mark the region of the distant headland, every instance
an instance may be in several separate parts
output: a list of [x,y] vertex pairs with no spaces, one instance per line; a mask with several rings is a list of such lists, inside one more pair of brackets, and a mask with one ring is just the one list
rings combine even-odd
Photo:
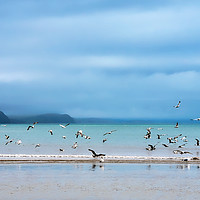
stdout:
[[[7,116],[4,112],[0,111],[0,124],[31,124],[36,121],[40,123],[60,123],[89,124],[108,124],[133,125],[142,124],[146,125],[151,124],[173,124],[177,122],[177,119],[127,119],[107,118],[92,118],[94,117],[88,118],[76,118],[72,117],[68,114],[49,113],[45,114],[20,116],[14,115],[16,116]],[[179,123],[185,124],[189,124],[198,123],[198,122],[190,120],[191,119],[184,119],[180,120],[179,118]]]

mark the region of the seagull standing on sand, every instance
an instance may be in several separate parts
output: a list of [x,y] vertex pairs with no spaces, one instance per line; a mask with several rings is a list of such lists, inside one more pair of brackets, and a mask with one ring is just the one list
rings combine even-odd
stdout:
[[176,106],[174,106],[172,107],[179,108],[181,103],[181,102],[180,100]]
[[112,132],[118,131],[116,130],[112,130],[109,132],[107,132],[102,135],[104,136],[108,134],[112,134]]
[[62,128],[66,128],[70,123],[69,123],[65,125],[59,124]]

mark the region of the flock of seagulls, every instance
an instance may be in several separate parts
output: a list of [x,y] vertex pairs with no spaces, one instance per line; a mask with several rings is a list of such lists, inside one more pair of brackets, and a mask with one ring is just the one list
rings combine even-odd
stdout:
[[[187,136],[183,136],[182,134],[178,134],[178,135],[172,137],[168,137],[166,138],[168,142],[162,144],[163,147],[168,148],[168,147],[178,143],[180,141],[182,141],[182,144],[179,144],[178,149],[174,149],[173,152],[175,154],[192,154],[191,152],[187,151],[180,150],[180,149],[185,147],[188,142]],[[157,134],[157,138],[158,142],[154,145],[153,144],[149,144],[146,148],[147,151],[152,151],[156,150],[157,145],[160,144],[160,140],[165,136],[168,134]],[[78,130],[75,135],[75,138],[82,138],[90,140],[92,138],[91,137],[85,134],[84,134],[82,130]],[[93,159],[94,158],[100,158],[100,162],[103,162],[103,157],[106,155],[101,153],[97,154],[94,150],[90,149],[88,149],[92,154]],[[147,140],[151,139],[152,135],[152,131],[153,127],[150,127],[145,130],[147,131],[144,137]],[[6,141],[5,145],[9,145],[8,144],[13,142],[14,139],[10,139],[10,135],[5,135]],[[27,127],[27,131],[29,131],[34,128],[37,123],[39,122],[35,122]],[[116,130],[112,130],[103,134],[103,138],[105,136],[111,135],[112,133],[118,131]],[[65,124],[67,125],[58,124],[61,128],[65,128],[71,124],[69,123]],[[71,148],[76,149],[78,146],[78,142],[75,142],[71,147]],[[180,100],[177,105],[173,106],[173,107],[177,109],[180,108],[181,102]],[[196,146],[200,146],[200,141],[197,137],[196,140]],[[51,129],[47,131],[51,134],[49,135],[54,135],[54,133],[52,129]],[[22,142],[20,139],[15,142],[18,145],[22,144]],[[179,129],[179,125],[178,121],[174,127],[174,128]],[[37,148],[41,147],[41,144],[37,144],[36,143],[35,148]],[[200,118],[196,118],[194,119],[190,119],[196,121],[200,121]],[[104,138],[102,142],[105,143],[108,139],[109,138]],[[157,128],[158,131],[162,131],[164,129],[162,128]],[[59,151],[63,152],[64,150],[63,148],[59,148]],[[66,140],[66,136],[63,135],[62,138]],[[3,126],[7,126],[5,125],[0,125]]]
[[[90,140],[91,138],[91,137],[85,134],[84,134],[82,130],[78,130],[75,135],[75,138],[80,138],[78,137]],[[94,150],[90,149],[87,150],[90,151],[92,153],[92,157],[95,158],[100,158],[100,162],[102,162],[104,161],[103,156],[104,158],[105,154],[97,154]],[[5,135],[6,140],[7,140],[5,144],[5,145],[9,145],[8,144],[13,142],[14,139],[9,140],[10,136],[9,135]],[[34,122],[33,124],[28,126],[26,130],[29,131],[34,128],[35,128],[35,125],[39,123],[38,122]],[[111,131],[104,133],[103,136],[112,134],[114,132],[118,130],[111,130]],[[71,147],[74,149],[76,149],[78,146],[78,142],[75,142]],[[65,128],[71,124],[69,123],[68,123],[65,125],[60,124],[58,125],[62,128]],[[15,142],[18,145],[22,144],[22,142],[20,139]],[[47,131],[51,134],[49,135],[54,135],[53,130],[51,129]],[[39,143],[35,145],[35,148],[37,148],[41,147],[41,143],[40,145]],[[59,151],[63,152],[64,150],[63,148],[59,148]],[[63,135],[62,138],[65,139],[66,139],[66,136]],[[106,141],[108,140],[104,138],[103,143]],[[5,124],[4,126],[6,126]]]
[[[179,144],[178,148],[184,148],[188,142],[187,136],[182,136],[182,134],[180,134],[173,137],[170,137],[166,138],[168,141],[168,143],[162,143],[162,146],[166,147],[166,148],[173,144],[175,144],[179,142],[180,140],[184,143],[180,145]],[[172,151],[174,152],[172,153],[177,154],[192,154],[191,152],[187,151],[183,151],[179,149],[176,149]],[[151,129],[154,129],[151,127],[146,129],[147,131],[147,132],[144,136],[145,139],[150,139],[152,134]],[[148,147],[146,147],[146,150],[151,151],[156,150],[156,146],[160,143],[159,141],[156,145],[148,144]],[[166,135],[167,134],[157,134],[157,139],[160,140],[161,138],[162,137]],[[173,106],[174,107],[177,109],[180,107],[181,103],[181,101],[179,101],[177,105]],[[200,146],[200,141],[197,137],[196,140],[196,146]],[[178,129],[179,128],[179,124],[178,121],[174,127],[174,128]],[[200,121],[200,118],[195,118],[197,119],[192,119],[190,120]],[[158,130],[163,130],[163,128],[158,128]]]

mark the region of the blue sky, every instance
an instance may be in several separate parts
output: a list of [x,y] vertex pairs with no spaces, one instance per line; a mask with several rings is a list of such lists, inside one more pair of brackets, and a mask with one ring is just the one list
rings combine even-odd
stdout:
[[[150,118],[193,118],[200,116],[200,89],[199,85],[200,75],[200,28],[199,24],[200,14],[200,1],[174,0],[157,1],[139,0],[80,0],[66,1],[46,0],[40,1],[26,0],[0,1],[0,86],[1,90],[0,109],[9,115],[16,115],[46,113],[67,113],[74,117]],[[176,111],[173,107],[180,99],[182,103],[181,108]]]

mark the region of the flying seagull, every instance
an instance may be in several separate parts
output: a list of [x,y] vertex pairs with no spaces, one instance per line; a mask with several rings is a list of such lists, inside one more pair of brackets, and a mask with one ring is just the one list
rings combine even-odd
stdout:
[[90,149],[87,149],[92,152],[92,156],[95,158],[98,157],[102,157],[107,155],[105,154],[97,154],[94,150]]
[[104,136],[108,134],[112,134],[112,132],[118,131],[116,130],[112,130],[109,132],[107,132],[102,135]]
[[59,151],[64,151],[64,149],[60,148]]
[[86,135],[84,135],[82,136],[86,139],[91,139],[91,137]]
[[78,143],[76,142],[75,142],[72,147],[74,149],[76,149],[78,147]]
[[150,139],[151,137],[151,133],[147,133],[144,137],[146,139]]
[[190,119],[196,121],[200,121],[200,118],[195,118],[197,119]]
[[172,107],[179,108],[181,103],[181,102],[180,100],[176,106],[174,106]]
[[81,137],[85,136],[84,135],[82,131],[83,130],[78,130],[80,131],[77,131],[76,135],[75,133],[76,137],[77,138],[78,138],[80,134]]
[[18,146],[19,145],[23,142],[21,140],[17,140],[19,141],[15,142]]
[[9,145],[8,144],[13,142],[13,139],[5,143],[5,145]]
[[161,136],[165,136],[167,134],[157,134],[157,139],[161,139]]
[[165,147],[170,147],[166,144],[161,144]]
[[66,139],[66,136],[62,136],[63,139]]
[[10,136],[6,135],[5,134],[6,139],[9,139]]
[[179,128],[179,126],[178,122],[177,122],[174,128]]
[[178,134],[180,135],[174,137],[174,141],[175,140],[179,137],[183,135],[182,134]]
[[187,137],[188,136],[184,136],[180,139],[184,142],[188,142]]
[[108,138],[103,139],[103,143],[104,143],[108,140],[107,139]]
[[48,132],[52,135],[53,135],[53,131],[52,130],[48,130]]
[[62,128],[66,128],[70,123],[69,123],[65,125],[59,124]]
[[188,143],[184,143],[184,144],[178,146],[178,148],[182,148]]
[[195,140],[197,141],[196,146],[200,146],[200,142],[199,139],[196,138]]
[[174,150],[173,153],[176,154],[193,154],[191,152],[178,150]]
[[35,148],[40,147],[40,144],[36,144],[35,147]]
[[154,145],[149,144],[148,146],[150,146],[146,148],[146,150],[151,151],[155,150],[156,149],[156,145],[158,144]]
[[34,125],[29,125],[27,129],[27,132],[30,128],[34,128]]
[[177,142],[172,139],[174,138],[169,137],[171,138],[167,138],[169,141],[169,143],[175,143]]

